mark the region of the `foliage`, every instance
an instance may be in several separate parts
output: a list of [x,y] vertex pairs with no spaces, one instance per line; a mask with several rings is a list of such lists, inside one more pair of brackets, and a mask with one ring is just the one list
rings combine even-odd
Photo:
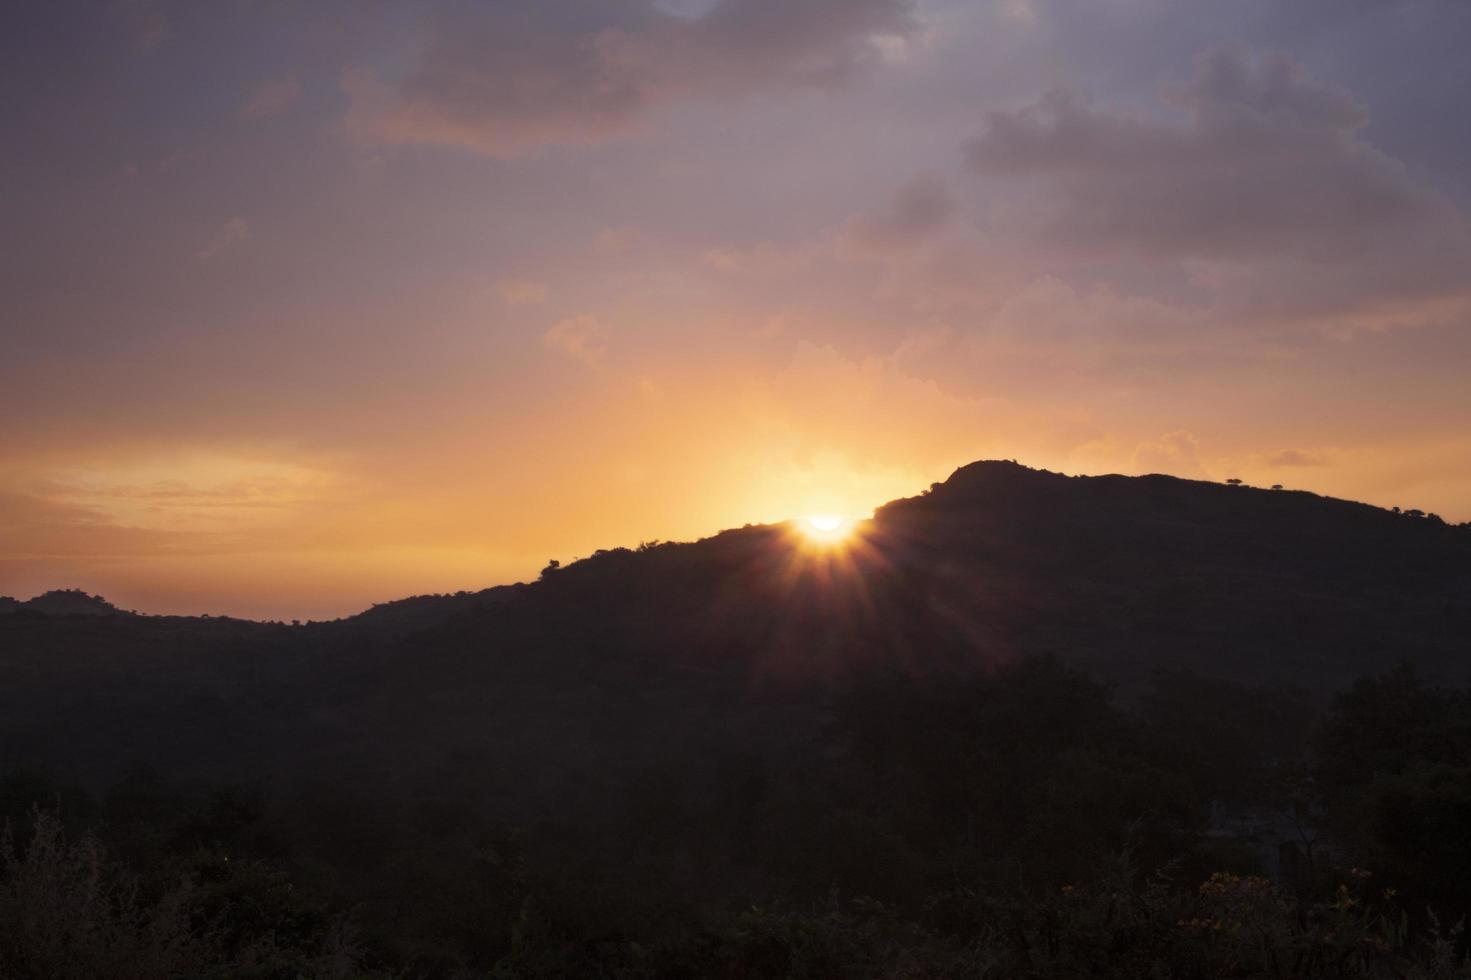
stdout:
[[37,809],[22,834],[9,822],[0,836],[0,976],[10,980],[91,980],[102,976],[119,980],[200,977],[240,980],[283,980],[304,976],[327,978],[366,975],[342,923],[317,920],[299,906],[283,878],[256,865],[230,866],[226,861],[199,859],[185,866],[153,868],[153,881],[133,874],[111,858],[105,846],[91,833],[70,840],[60,820],[54,814]]

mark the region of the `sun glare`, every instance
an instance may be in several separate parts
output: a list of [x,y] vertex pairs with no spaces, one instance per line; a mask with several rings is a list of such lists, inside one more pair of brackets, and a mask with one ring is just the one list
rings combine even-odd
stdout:
[[812,541],[829,543],[841,541],[849,535],[853,527],[853,522],[849,519],[835,514],[812,514],[801,519],[799,526],[803,533]]

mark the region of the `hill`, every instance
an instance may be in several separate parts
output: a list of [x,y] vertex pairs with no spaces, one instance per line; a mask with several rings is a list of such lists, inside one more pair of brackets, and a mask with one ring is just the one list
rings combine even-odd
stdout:
[[[1468,672],[1466,637],[1471,635],[1471,530],[1303,492],[1268,491],[1153,476],[1071,477],[994,461],[971,464],[921,495],[884,505],[845,548],[813,548],[790,525],[750,526],[694,542],[610,550],[547,572],[535,583],[388,603],[346,620],[295,627],[218,618],[126,616],[84,592],[51,592],[0,618],[1,717],[13,762],[39,752],[47,762],[101,775],[137,757],[212,770],[223,761],[267,763],[277,739],[329,754],[357,723],[384,733],[392,719],[410,719],[416,731],[396,733],[411,744],[426,736],[418,711],[445,727],[526,712],[530,727],[577,718],[632,710],[664,682],[678,695],[674,713],[689,709],[688,691],[727,700],[762,691],[812,698],[853,673],[881,668],[912,674],[971,673],[1033,655],[1056,655],[1132,691],[1163,667],[1251,683],[1282,683],[1325,692],[1408,659],[1432,676],[1459,680]],[[528,685],[540,692],[505,705],[507,685]]]
[[[56,593],[0,610],[0,771],[47,772],[49,782],[0,783],[0,808],[60,784],[102,794],[101,817],[156,847],[228,846],[288,864],[334,901],[359,907],[393,963],[451,976],[431,948],[477,971],[499,962],[533,892],[567,936],[646,935],[751,901],[814,899],[836,889],[927,909],[944,882],[1072,881],[1109,847],[1198,869],[1223,858],[1205,818],[1210,800],[1279,801],[1328,702],[1358,679],[1413,661],[1422,676],[1460,685],[1471,672],[1471,529],[1310,494],[1151,477],[1071,477],[995,461],[970,464],[920,495],[883,505],[843,546],[815,546],[791,525],[746,526],[697,541],[605,550],[523,584],[388,603],[336,622],[289,626],[224,618],[131,616],[80,593]],[[1461,718],[1458,700],[1440,709],[1379,711],[1339,755],[1394,741],[1383,719]],[[1255,838],[1229,861],[1248,864],[1278,847]],[[1350,787],[1378,777],[1347,762],[1333,778]],[[1446,738],[1417,735],[1400,760]]]
[[0,615],[19,612],[31,612],[55,616],[111,616],[126,615],[101,596],[94,596],[78,589],[54,590],[21,602],[11,597],[0,596]]

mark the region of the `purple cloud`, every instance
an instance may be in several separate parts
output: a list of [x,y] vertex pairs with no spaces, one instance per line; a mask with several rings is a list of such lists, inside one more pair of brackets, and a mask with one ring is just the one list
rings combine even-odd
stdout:
[[970,170],[987,178],[1030,182],[1037,193],[1018,209],[1046,243],[1080,254],[1194,262],[1193,275],[1220,292],[1226,307],[1308,316],[1369,307],[1465,299],[1466,273],[1471,267],[1471,239],[1454,204],[1359,137],[1368,113],[1346,93],[1319,83],[1286,55],[1251,56],[1241,48],[1226,46],[1201,56],[1192,80],[1165,89],[1166,99],[1184,118],[1143,115],[1095,105],[1073,91],[1059,90],[1020,110],[990,112],[982,132],[964,146]]
[[901,187],[887,206],[875,213],[855,219],[848,228],[849,237],[859,246],[880,251],[913,246],[929,238],[942,229],[954,215],[955,203],[945,179],[937,175],[930,174],[918,177]]
[[493,156],[515,155],[545,144],[575,145],[601,142],[627,131],[650,109],[680,99],[705,96],[737,96],[764,90],[839,84],[878,60],[877,38],[907,35],[914,28],[908,0],[721,0],[700,16],[681,16],[645,0],[627,3],[541,4],[524,3],[453,7],[440,15],[417,59],[402,77],[390,85],[356,72],[346,76],[345,85],[355,102],[349,125],[360,135],[389,142],[417,142],[460,146]]

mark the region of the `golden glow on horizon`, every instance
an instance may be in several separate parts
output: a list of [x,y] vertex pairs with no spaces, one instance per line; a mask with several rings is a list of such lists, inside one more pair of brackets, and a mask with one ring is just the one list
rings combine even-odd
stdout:
[[[213,112],[196,112],[187,53],[210,40],[179,27],[165,57],[133,58],[107,3],[46,36],[57,52],[111,30],[118,51],[76,68],[86,79],[50,90],[50,56],[25,62],[20,83],[47,93],[40,117],[148,119],[95,134],[96,174],[65,165],[74,150],[48,130],[17,159],[35,193],[10,222],[33,246],[0,302],[0,529],[0,597],[76,587],[140,610],[327,619],[397,597],[534,580],[546,565],[650,540],[694,541],[749,524],[774,526],[799,565],[831,564],[889,546],[874,508],[917,495],[971,461],[1001,458],[1071,474],[1157,474],[1291,488],[1471,521],[1471,410],[1461,364],[1471,353],[1471,178],[1439,173],[1430,114],[1407,123],[1431,141],[1396,139],[1354,120],[1391,110],[1380,73],[1345,53],[1323,79],[1283,25],[1261,25],[1260,50],[1218,45],[1213,17],[1182,31],[1162,4],[1119,4],[1169,42],[1139,62],[1128,47],[1096,53],[1129,67],[1071,116],[1047,117],[1052,82],[1027,66],[1067,62],[1075,38],[962,3],[752,4],[659,0],[692,19],[622,18],[594,0],[566,3],[586,15],[534,14],[545,5],[504,0],[446,15],[355,4],[277,4],[293,14],[238,13],[237,71],[198,80]],[[1069,142],[1071,128],[1149,143],[1161,199],[1138,196],[1112,155]],[[624,100],[587,103],[586,43],[636,77]],[[1248,139],[1230,124],[1247,103],[1271,96],[1296,108]],[[839,97],[802,97],[813,66],[857,69]],[[363,51],[297,51],[299,36],[360,30]],[[1028,57],[958,65],[951,51],[1008,51],[1022,44]],[[799,39],[777,37],[768,10],[802,9]],[[911,9],[894,35],[872,32],[877,9]],[[1191,113],[1153,92],[1161,80],[1189,92]],[[526,104],[500,96],[500,84],[533,86]],[[927,112],[909,112],[897,92],[923,91]],[[775,189],[821,188],[799,208]],[[529,11],[483,24],[474,8]],[[527,42],[547,57],[494,58]],[[713,52],[722,60],[707,78],[692,61]],[[885,124],[904,134],[868,153]],[[846,517],[828,530],[803,515]],[[465,201],[494,202],[490,222]]]

